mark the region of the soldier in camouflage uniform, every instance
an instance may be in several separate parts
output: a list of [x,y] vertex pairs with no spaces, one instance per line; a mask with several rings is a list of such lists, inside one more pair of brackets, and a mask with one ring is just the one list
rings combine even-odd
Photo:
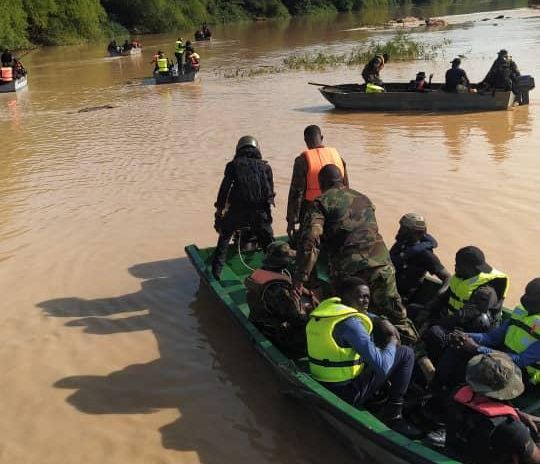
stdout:
[[514,86],[515,79],[520,76],[520,74],[517,65],[509,56],[507,50],[502,50],[498,51],[498,56],[492,65],[486,76],[480,85],[490,89],[511,90]]
[[335,165],[327,165],[320,171],[319,178],[322,194],[315,200],[303,219],[296,262],[296,269],[293,279],[293,288],[298,294],[302,289],[316,263],[318,258],[321,241],[328,255],[330,275],[335,283],[345,278],[353,276],[360,277],[370,286],[372,311],[386,316],[400,329],[404,329],[402,340],[415,343],[417,335],[413,325],[406,318],[406,311],[402,303],[396,286],[395,273],[388,250],[378,229],[373,205],[367,196],[344,186],[342,174]]

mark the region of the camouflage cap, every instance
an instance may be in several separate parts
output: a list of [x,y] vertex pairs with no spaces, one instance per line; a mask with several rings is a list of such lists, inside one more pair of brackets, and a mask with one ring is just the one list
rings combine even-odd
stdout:
[[290,246],[286,241],[278,240],[271,243],[267,248],[265,257],[263,262],[263,266],[287,266],[296,255],[296,252]]
[[524,385],[522,379],[522,374],[520,369],[507,354],[500,352],[493,352],[489,354],[479,355],[472,358],[467,365],[466,380],[474,392],[480,394],[496,399],[503,400],[510,400],[515,398],[522,394],[524,390]]
[[399,224],[404,227],[410,229],[422,231],[426,231],[426,222],[423,216],[416,213],[407,213],[400,219]]

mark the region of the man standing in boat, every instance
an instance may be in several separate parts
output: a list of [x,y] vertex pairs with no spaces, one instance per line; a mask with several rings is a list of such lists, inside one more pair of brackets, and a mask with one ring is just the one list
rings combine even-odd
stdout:
[[[416,439],[422,436],[422,432],[406,422],[402,415],[404,397],[409,385],[414,365],[414,353],[411,347],[401,346],[399,333],[387,320],[383,320],[365,312],[365,282],[354,277],[343,280],[339,287],[341,298],[337,297],[326,299],[310,314],[306,329],[307,345],[310,371],[313,377],[338,396],[352,405],[359,407],[363,407],[383,385],[388,378],[390,382],[389,397],[379,416],[381,420],[394,430],[412,439]],[[374,342],[371,336],[374,330],[381,332],[380,349]]]
[[328,256],[330,274],[336,286],[345,278],[353,276],[359,277],[366,281],[372,293],[372,305],[373,311],[386,316],[402,331],[402,338],[405,343],[413,344],[418,340],[415,328],[406,317],[406,312],[396,287],[395,273],[388,250],[378,230],[374,206],[367,196],[346,187],[340,169],[335,165],[329,164],[320,171],[318,178],[322,194],[313,203],[303,217],[297,253],[296,268],[293,279],[293,287],[297,295],[301,294],[304,283],[308,281],[318,259],[321,241]]
[[297,156],[294,162],[293,171],[288,197],[287,214],[287,233],[292,244],[294,243],[295,233],[307,208],[321,193],[319,185],[318,176],[321,169],[328,164],[334,164],[339,168],[343,176],[345,188],[349,186],[346,164],[335,148],[323,145],[323,136],[320,128],[316,125],[310,125],[305,128],[304,133],[304,140],[308,149]]
[[7,47],[3,52],[1,56],[1,62],[3,67],[11,67],[13,63],[13,58],[12,54]]
[[177,65],[179,73],[183,74],[184,72],[185,54],[186,51],[182,36],[181,38],[180,36],[175,43],[175,56],[177,61]]
[[388,53],[375,55],[365,66],[362,72],[362,76],[366,84],[373,84],[379,86],[383,86],[383,82],[380,77],[380,73],[389,59]]
[[228,244],[235,232],[243,228],[249,228],[257,237],[258,244],[264,249],[273,241],[271,207],[274,203],[275,196],[272,170],[269,164],[263,160],[257,140],[251,136],[243,136],[238,141],[234,159],[227,163],[215,206],[215,228],[220,235],[212,259],[212,274],[218,281],[225,262]]

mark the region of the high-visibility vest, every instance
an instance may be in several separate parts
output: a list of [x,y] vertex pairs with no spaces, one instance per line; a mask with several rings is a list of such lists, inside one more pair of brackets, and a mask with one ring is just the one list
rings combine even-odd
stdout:
[[[505,336],[504,344],[512,353],[520,354],[526,350],[530,345],[540,340],[540,314],[535,314],[529,315],[527,310],[520,304],[514,310],[511,317],[510,324]],[[525,368],[532,384],[536,385],[540,384],[540,360],[537,362]]]
[[169,71],[168,62],[167,58],[158,58],[157,61],[158,71],[161,72],[167,72]]
[[185,51],[185,46],[182,41],[176,41],[175,44],[175,53],[184,53]]
[[340,170],[343,177],[345,175],[345,171],[342,159],[336,149],[329,147],[319,147],[321,148],[308,149],[302,153],[307,163],[306,190],[304,199],[308,201],[314,201],[321,193],[318,178],[320,170],[325,166],[329,164],[335,164]]
[[505,298],[509,285],[509,279],[507,275],[502,272],[494,269],[489,273],[482,272],[475,276],[468,279],[463,279],[459,278],[455,275],[451,277],[449,292],[450,290],[449,306],[450,314],[460,310],[471,297],[474,291],[478,288],[497,279],[500,279],[504,281],[504,289],[500,295],[498,291],[498,298]]
[[353,308],[343,305],[340,298],[334,297],[325,300],[310,314],[310,318],[306,328],[307,343],[310,372],[315,379],[324,382],[341,382],[354,379],[361,373],[364,367],[364,363],[359,354],[352,348],[339,346],[333,338],[333,331],[338,323],[351,317],[357,317],[365,328],[369,335],[374,328],[371,320],[366,314],[360,312]]
[[382,93],[386,90],[384,88],[375,84],[371,83],[367,83],[366,86],[366,93]]

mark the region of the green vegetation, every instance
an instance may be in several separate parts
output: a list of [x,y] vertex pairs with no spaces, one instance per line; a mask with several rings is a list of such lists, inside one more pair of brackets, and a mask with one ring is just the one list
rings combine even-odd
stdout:
[[432,59],[444,52],[444,48],[449,45],[450,41],[446,39],[440,43],[429,45],[413,40],[406,32],[398,31],[393,38],[385,42],[379,42],[371,41],[366,48],[356,48],[347,54],[330,54],[321,52],[309,54],[293,55],[283,59],[281,66],[263,66],[255,68],[237,68],[230,70],[220,71],[220,75],[226,78],[240,78],[253,77],[264,74],[272,74],[295,70],[314,71],[320,71],[342,65],[349,66],[358,66],[366,64],[374,55],[388,53],[393,61],[418,60],[427,60]]

